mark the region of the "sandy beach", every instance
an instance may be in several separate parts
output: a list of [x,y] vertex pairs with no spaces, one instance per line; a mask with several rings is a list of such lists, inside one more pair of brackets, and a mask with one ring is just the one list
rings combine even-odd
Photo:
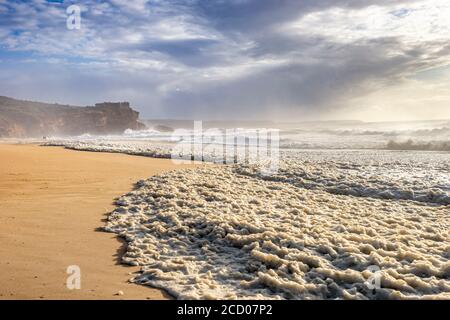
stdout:
[[[0,299],[162,299],[170,297],[160,290],[129,283],[127,282],[139,268],[120,264],[119,260],[126,248],[123,241],[119,240],[116,235],[97,230],[104,224],[105,215],[113,209],[113,199],[133,189],[133,183],[159,173],[181,167],[166,159],[156,159],[116,154],[71,151],[58,147],[42,147],[35,145],[0,144],[0,243]],[[70,264],[81,267],[81,290],[70,290],[66,288],[67,268]]]

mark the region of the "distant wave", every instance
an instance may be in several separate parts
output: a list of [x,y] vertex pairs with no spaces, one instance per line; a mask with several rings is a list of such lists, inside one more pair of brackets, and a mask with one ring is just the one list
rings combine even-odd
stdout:
[[424,129],[418,130],[413,130],[415,131],[411,132],[411,135],[420,136],[441,136],[445,135],[450,136],[450,128],[448,127],[441,127],[443,128]]
[[371,139],[367,138],[365,139],[347,138],[347,137],[339,139],[339,137],[335,135],[333,136],[323,136],[319,135],[313,136],[311,135],[302,137],[298,136],[293,139],[281,139],[279,144],[280,149],[296,149],[300,150],[305,149],[351,149],[383,149],[385,145],[378,139]]
[[388,131],[368,130],[362,130],[356,129],[348,130],[344,130],[340,129],[342,130],[322,130],[319,132],[330,135],[345,136],[364,136],[387,135],[389,136],[393,135],[397,135],[398,133],[394,131]]
[[408,141],[396,141],[392,140],[387,143],[387,149],[392,150],[412,150],[435,151],[450,151],[450,141],[415,141],[411,139],[406,140]]
[[441,127],[437,128],[421,129],[397,130],[377,130],[355,129],[349,129],[327,130],[322,130],[318,132],[331,135],[346,136],[402,136],[425,136],[429,137],[444,136],[450,136],[450,127]]

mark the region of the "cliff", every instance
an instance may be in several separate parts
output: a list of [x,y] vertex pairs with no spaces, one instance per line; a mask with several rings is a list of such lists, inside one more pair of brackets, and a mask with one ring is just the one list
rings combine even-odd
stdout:
[[85,133],[94,134],[119,134],[128,129],[138,130],[146,127],[138,121],[139,113],[131,108],[128,102],[110,103],[111,102],[99,103],[94,106],[82,107],[26,101],[9,98],[0,96],[0,137],[17,137],[21,138],[26,137],[59,136],[80,135]]

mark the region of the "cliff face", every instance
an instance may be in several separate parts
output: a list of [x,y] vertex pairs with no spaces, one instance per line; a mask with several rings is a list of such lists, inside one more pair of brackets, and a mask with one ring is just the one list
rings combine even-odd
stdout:
[[138,121],[139,113],[131,108],[128,102],[112,103],[107,102],[97,104],[94,106],[82,107],[43,103],[18,100],[6,97],[0,97],[0,137],[31,137],[80,135],[85,133],[94,134],[119,134],[128,129],[138,130],[146,127]]

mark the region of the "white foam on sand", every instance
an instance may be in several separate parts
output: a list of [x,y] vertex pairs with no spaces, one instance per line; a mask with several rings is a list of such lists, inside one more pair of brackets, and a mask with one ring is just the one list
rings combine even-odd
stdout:
[[[261,174],[261,170],[256,166],[247,166],[243,165],[239,168],[240,173],[259,178],[293,184],[302,188],[323,190],[331,193],[373,198],[410,200],[439,205],[450,205],[450,152],[400,151],[373,150],[281,150],[279,168],[275,175],[265,176]],[[66,140],[46,142],[46,145],[63,146],[70,149],[97,152],[110,152],[159,158],[171,158],[173,144],[138,141],[112,141],[94,140],[88,141]],[[214,155],[205,154],[201,155],[189,154],[178,154],[186,159],[197,158],[214,158]]]
[[[129,246],[123,262],[143,266],[143,273],[134,281],[165,289],[181,299],[209,299],[222,298],[231,299],[254,298],[292,299],[437,298],[450,298],[450,263],[449,214],[448,207],[430,207],[404,201],[395,202],[383,200],[335,195],[319,190],[313,191],[280,182],[264,181],[236,173],[233,167],[215,166],[199,169],[181,170],[154,177],[140,182],[138,188],[117,201],[118,208],[110,215],[105,230],[116,233],[127,239]],[[370,271],[373,266],[379,267],[381,288],[373,292],[365,284],[374,274]]]
[[264,177],[256,166],[242,166],[238,169],[240,173],[273,181],[278,181],[309,189],[322,190],[335,194],[398,200],[410,200],[439,205],[450,205],[450,152],[409,152],[377,150],[319,150],[297,151],[283,151],[278,173]]
[[[263,176],[255,165],[213,165],[170,172],[139,182],[136,189],[117,200],[117,207],[109,216],[105,230],[119,234],[127,240],[129,246],[122,262],[142,266],[142,273],[133,281],[165,289],[180,299],[241,299],[245,298],[268,299],[406,299],[429,298],[450,299],[450,209],[448,200],[450,187],[450,153],[369,151],[314,151],[283,151],[278,173],[272,176]],[[171,146],[106,143],[85,143],[71,142],[62,145],[80,150],[119,152],[169,158]],[[375,276],[381,286],[374,291],[366,283],[372,283]]]

